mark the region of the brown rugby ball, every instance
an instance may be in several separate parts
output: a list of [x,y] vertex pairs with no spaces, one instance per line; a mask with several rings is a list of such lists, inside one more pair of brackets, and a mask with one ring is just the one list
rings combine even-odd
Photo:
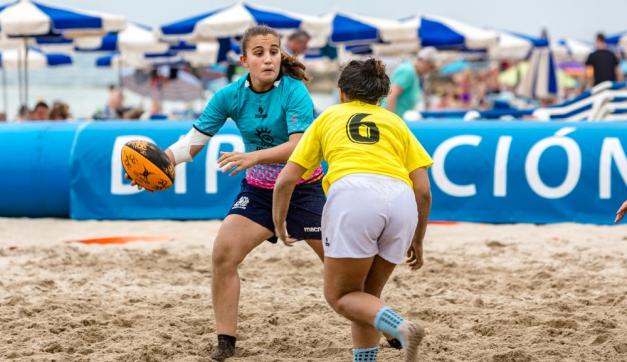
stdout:
[[162,191],[172,186],[175,178],[174,165],[165,153],[154,144],[143,140],[135,140],[127,142],[122,148],[121,157],[122,164],[127,174],[136,184],[149,191]]

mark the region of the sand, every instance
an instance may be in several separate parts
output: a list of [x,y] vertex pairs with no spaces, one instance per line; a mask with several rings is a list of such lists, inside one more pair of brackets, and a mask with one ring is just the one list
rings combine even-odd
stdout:
[[[215,339],[210,294],[212,240],[220,224],[216,221],[200,222],[82,222],[53,219],[0,219],[0,361],[207,361]],[[426,361],[627,361],[627,226],[601,226],[568,224],[546,225],[493,225],[460,223],[453,225],[430,225],[425,246],[425,267],[413,273],[404,265],[396,270],[384,292],[385,300],[403,314],[423,324],[428,333],[421,350]],[[252,253],[240,269],[243,280],[237,357],[229,361],[351,361],[349,324],[329,309],[322,296],[321,265],[305,244],[292,248],[266,243]],[[102,246],[64,242],[73,239],[119,235],[167,235],[173,240]],[[399,361],[400,352],[384,347],[380,354],[380,361]]]

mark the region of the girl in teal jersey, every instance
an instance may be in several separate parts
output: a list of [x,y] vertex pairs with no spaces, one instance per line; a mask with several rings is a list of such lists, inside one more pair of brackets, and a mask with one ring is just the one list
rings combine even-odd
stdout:
[[[212,298],[219,344],[211,356],[213,360],[222,361],[234,354],[240,289],[238,266],[250,252],[266,240],[276,242],[272,218],[272,191],[276,178],[304,132],[313,120],[314,113],[312,100],[303,82],[307,80],[303,65],[293,58],[281,53],[279,33],[267,26],[253,26],[243,34],[241,63],[249,70],[248,74],[218,92],[210,101],[190,132],[178,142],[169,147],[166,153],[176,164],[191,160],[230,117],[241,131],[247,152],[224,152],[218,160],[219,166],[232,175],[245,170],[246,176],[242,183],[241,191],[220,228],[214,242],[212,260]],[[300,180],[291,203],[292,207],[287,220],[287,229],[301,240],[305,240],[321,259],[323,254],[320,235],[321,215],[325,199],[321,185],[322,171],[319,167],[311,176]]]

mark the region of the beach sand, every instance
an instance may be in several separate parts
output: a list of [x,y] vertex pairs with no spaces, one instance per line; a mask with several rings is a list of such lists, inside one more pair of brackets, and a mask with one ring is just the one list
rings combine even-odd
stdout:
[[[198,222],[151,221],[147,222],[108,222],[49,219],[0,219],[0,360],[43,361],[208,361],[215,339],[210,293],[212,241],[220,225],[218,221]],[[601,226],[570,224],[543,225],[493,225],[463,223],[451,225],[430,225],[425,244],[425,267],[414,273],[405,266],[398,267],[383,293],[388,304],[406,316],[423,324],[428,332],[421,349],[425,361],[627,361],[627,226]],[[321,264],[304,243],[292,248],[266,243],[252,253],[239,270],[243,280],[237,357],[228,361],[351,361],[349,323],[330,310],[322,295]],[[69,240],[121,235],[166,235],[173,240],[129,243],[124,245],[89,245],[65,242]],[[380,361],[398,361],[401,353],[389,348],[382,348]]]

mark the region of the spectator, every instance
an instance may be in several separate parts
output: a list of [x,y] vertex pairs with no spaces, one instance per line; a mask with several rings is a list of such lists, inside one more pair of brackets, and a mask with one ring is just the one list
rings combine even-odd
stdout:
[[7,120],[6,113],[2,112],[0,112],[0,122],[6,122]]
[[306,53],[308,46],[308,44],[311,38],[307,32],[303,30],[297,30],[288,36],[283,49],[287,54],[292,56],[297,57]]
[[49,107],[46,102],[42,101],[38,101],[40,102],[37,102],[33,110],[30,114],[28,118],[30,120],[38,120],[40,121],[49,119]]
[[123,102],[124,104],[124,96],[122,90],[118,87],[114,85],[109,85],[109,93],[107,103],[103,110],[98,111],[92,118],[100,120],[113,119],[119,119],[123,118],[125,112],[130,110],[130,108],[125,108]]
[[18,110],[18,113],[16,117],[17,121],[23,121],[28,120],[30,113],[30,111],[27,105],[21,105]]
[[50,112],[49,118],[52,120],[66,120],[70,118],[70,113],[69,106],[67,103],[59,101],[55,101],[53,104],[52,109]]
[[588,75],[590,68],[593,76],[593,85],[596,85],[605,81],[622,81],[623,77],[619,65],[619,61],[616,55],[608,49],[605,37],[603,33],[599,33],[596,37],[596,50],[589,55],[586,61],[586,70],[584,73],[584,79],[582,83],[583,88],[587,86],[589,82]]
[[384,103],[384,107],[395,113],[402,118],[406,111],[414,109],[422,97],[422,90],[419,77],[427,75],[436,69],[437,65],[437,50],[432,47],[425,47],[419,51],[417,58],[413,61],[407,61],[398,66],[393,73],[391,79],[391,86],[389,95]]
[[144,112],[143,108],[138,107],[136,108],[132,108],[128,110],[126,110],[122,116],[123,119],[136,120],[140,119],[142,116]]

